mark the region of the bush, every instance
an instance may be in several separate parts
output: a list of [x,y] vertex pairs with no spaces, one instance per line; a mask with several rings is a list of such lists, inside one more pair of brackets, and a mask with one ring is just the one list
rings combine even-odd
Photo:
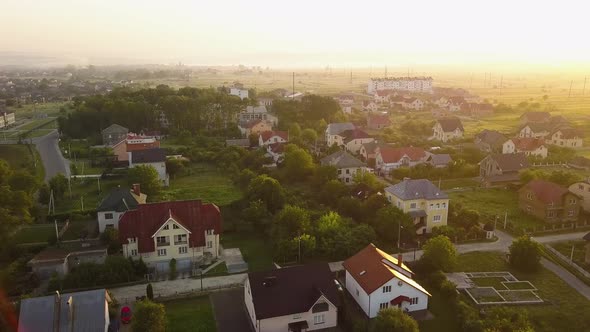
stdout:
[[523,236],[513,241],[513,242],[509,249],[510,251],[509,262],[514,268],[524,272],[535,272],[540,266],[541,250],[539,244],[526,236]]
[[154,297],[153,292],[153,287],[151,283],[149,283],[146,287],[146,295],[147,297],[150,301],[153,300]]

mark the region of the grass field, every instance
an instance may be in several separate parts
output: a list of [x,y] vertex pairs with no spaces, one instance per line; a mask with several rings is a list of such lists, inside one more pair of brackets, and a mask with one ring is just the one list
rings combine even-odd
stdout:
[[84,204],[84,210],[89,210],[96,209],[98,205],[111,189],[119,185],[123,186],[127,186],[124,178],[110,178],[108,179],[100,180],[101,192],[98,192],[98,179],[73,179],[71,183],[72,194],[70,199],[69,192],[66,192],[63,198],[56,200],[56,213],[75,211],[82,209],[82,197]]
[[[15,242],[21,244],[28,243],[47,242],[49,238],[55,234],[55,228],[54,224],[42,224],[36,225],[26,226],[20,229],[14,236]],[[84,221],[79,221],[71,222],[67,230],[63,235],[62,240],[66,241],[79,239],[83,230],[88,229],[90,223],[95,221],[93,220],[86,220]],[[63,228],[63,224],[58,224],[59,229]]]
[[461,192],[455,192],[449,193],[451,201],[462,204],[466,208],[478,211],[483,218],[483,222],[492,221],[498,216],[498,227],[502,228],[505,213],[508,212],[508,220],[517,226],[524,227],[544,226],[543,221],[527,215],[520,211],[518,207],[518,197],[516,192],[500,189],[477,189]]
[[44,169],[39,155],[37,151],[34,147],[31,147],[34,156],[32,156],[27,145],[22,144],[20,145],[0,145],[0,158],[6,160],[12,169],[34,168],[37,175],[38,179],[42,180],[44,177]]
[[179,176],[170,180],[170,187],[162,189],[161,193],[153,199],[158,201],[192,199],[200,199],[206,202],[214,203],[220,206],[226,205],[241,198],[242,194],[240,190],[234,186],[230,179],[224,174],[210,165],[204,164],[191,167],[188,171],[189,175]]
[[273,251],[269,241],[265,240],[260,234],[253,232],[249,233],[243,232],[234,232],[232,233],[224,233],[221,237],[221,243],[224,248],[239,248],[246,263],[248,263],[249,271],[259,271],[271,269],[273,266]]
[[471,278],[472,281],[479,287],[493,287],[497,290],[507,289],[506,288],[502,283],[506,279],[502,277],[479,277],[477,278]]
[[21,107],[17,108],[13,108],[17,114],[17,120],[23,117],[28,118],[32,118],[36,114],[46,114],[49,116],[58,116],[60,113],[60,108],[68,105],[68,102],[48,102],[50,103],[27,104]]
[[212,307],[210,300],[208,296],[203,296],[194,298],[177,300],[164,303],[166,309],[167,323],[167,331],[182,332],[212,332],[216,331],[216,325]]

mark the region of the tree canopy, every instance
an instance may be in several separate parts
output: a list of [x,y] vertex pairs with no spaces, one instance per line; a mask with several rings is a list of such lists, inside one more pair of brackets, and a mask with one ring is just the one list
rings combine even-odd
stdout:
[[153,195],[157,194],[160,190],[161,186],[161,182],[157,170],[153,166],[149,165],[139,165],[129,169],[127,177],[128,183],[130,186],[138,183],[141,185],[142,191],[148,195]]
[[423,247],[423,254],[420,260],[433,270],[441,270],[447,272],[451,272],[457,263],[457,253],[456,249],[448,237],[442,235],[438,235],[428,240]]
[[419,332],[418,324],[413,318],[406,314],[399,308],[389,307],[391,308],[381,309],[375,319],[372,331],[375,332]]
[[155,303],[148,300],[143,300],[135,303],[134,310],[134,316],[132,320],[132,331],[137,332],[165,332],[166,330],[167,319],[164,305],[159,303]]
[[510,264],[516,269],[526,272],[531,272],[535,271],[540,267],[541,251],[539,244],[527,236],[523,236],[513,241],[513,242],[509,248],[510,253],[509,260]]

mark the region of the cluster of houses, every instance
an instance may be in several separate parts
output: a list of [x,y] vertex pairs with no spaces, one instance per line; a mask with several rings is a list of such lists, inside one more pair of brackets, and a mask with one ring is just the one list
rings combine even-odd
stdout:
[[126,128],[117,124],[113,124],[101,131],[103,143],[103,145],[112,149],[116,157],[117,163],[132,168],[142,165],[152,166],[158,173],[159,179],[163,185],[169,186],[169,176],[166,169],[166,162],[167,158],[165,150],[160,148],[159,133],[149,134],[138,134],[132,133]]

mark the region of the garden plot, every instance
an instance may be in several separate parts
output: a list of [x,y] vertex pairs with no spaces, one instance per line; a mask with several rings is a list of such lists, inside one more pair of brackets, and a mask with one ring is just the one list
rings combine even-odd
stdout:
[[[453,274],[451,280],[456,279],[461,276],[465,278],[459,283],[464,286],[461,287],[476,304],[488,305],[493,304],[525,304],[542,303],[543,301],[536,293],[537,289],[533,284],[528,281],[521,281],[508,272],[470,272],[472,273]],[[468,285],[471,287],[464,287]]]

